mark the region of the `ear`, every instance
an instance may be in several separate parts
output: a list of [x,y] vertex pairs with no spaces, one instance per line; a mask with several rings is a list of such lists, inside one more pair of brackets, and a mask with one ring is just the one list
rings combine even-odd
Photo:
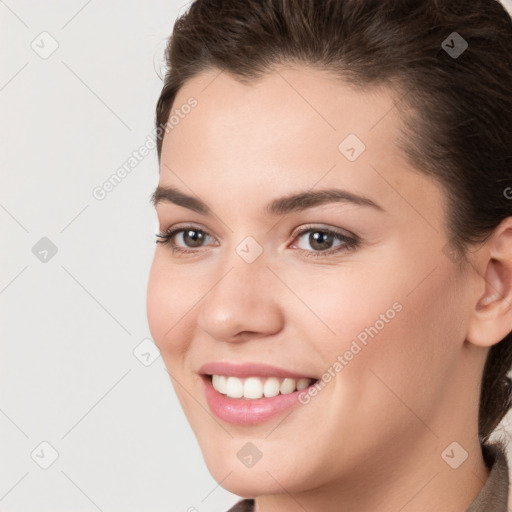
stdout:
[[512,217],[508,217],[501,222],[492,235],[482,246],[478,251],[475,261],[477,262],[476,268],[479,272],[481,277],[479,281],[479,291],[474,302],[474,308],[472,312],[467,335],[467,340],[472,344],[484,347],[489,347],[501,341],[512,331]]

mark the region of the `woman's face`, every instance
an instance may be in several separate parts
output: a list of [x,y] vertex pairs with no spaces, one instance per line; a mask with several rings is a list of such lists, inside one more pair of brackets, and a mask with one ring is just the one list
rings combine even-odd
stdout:
[[[476,367],[465,342],[469,294],[446,248],[442,188],[412,168],[396,145],[401,125],[390,91],[356,92],[319,71],[296,67],[273,72],[247,86],[216,70],[194,77],[179,92],[173,106],[173,122],[163,141],[157,209],[160,232],[181,228],[166,244],[157,244],[149,280],[147,306],[150,331],[170,374],[179,400],[198,440],[210,472],[227,489],[242,496],[315,489],[341,480],[360,482],[390,466],[395,460],[433,459],[441,471],[452,471],[439,455],[459,431],[446,423],[456,403],[462,403],[477,387],[465,388]],[[220,392],[212,387],[210,374],[226,376],[214,379]],[[170,244],[190,252],[173,252]]]

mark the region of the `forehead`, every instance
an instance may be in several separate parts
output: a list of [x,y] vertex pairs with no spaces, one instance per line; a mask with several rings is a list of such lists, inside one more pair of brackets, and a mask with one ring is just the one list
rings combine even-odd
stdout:
[[[189,122],[181,123],[185,129],[187,125],[197,133],[201,126],[206,130],[202,135],[207,135],[214,128],[218,131],[230,132],[231,138],[235,140],[240,127],[244,129],[244,135],[251,131],[254,135],[271,140],[291,139],[299,134],[304,139],[316,140],[315,134],[334,142],[349,133],[356,133],[363,139],[368,139],[369,132],[376,130],[379,137],[385,134],[392,140],[400,123],[394,106],[400,98],[399,92],[385,87],[356,88],[325,71],[303,67],[280,67],[256,79],[243,82],[226,72],[213,69],[198,75],[187,81],[177,94],[172,111],[179,110],[193,96],[198,103]],[[244,144],[248,149],[252,141],[245,139]],[[180,126],[176,126],[174,131],[179,131]],[[208,125],[203,124],[208,119]]]
[[[390,154],[400,127],[400,121],[393,106],[396,100],[392,92],[386,89],[356,90],[328,73],[306,67],[283,67],[244,84],[226,72],[212,70],[198,75],[187,81],[177,94],[172,108],[170,129],[164,138],[162,153],[165,160],[172,159],[175,165],[185,157],[187,166],[201,166],[238,161],[241,168],[249,168],[252,162],[258,162],[260,167],[282,169],[292,164],[299,172],[301,162],[333,162],[339,160],[341,143],[352,135],[350,141],[359,141],[357,150],[382,156],[383,152]],[[193,97],[197,105],[191,110],[187,105]],[[359,164],[353,160],[346,168],[356,168]]]
[[[395,203],[392,207],[399,215],[403,208],[404,196],[418,208],[428,210],[439,191],[437,184],[411,167],[396,143],[403,127],[395,104],[400,100],[399,92],[384,87],[359,90],[325,72],[305,67],[283,67],[245,84],[225,72],[210,70],[187,81],[177,94],[171,114],[176,114],[180,121],[164,136],[161,163],[161,184],[179,185],[182,179],[198,194],[208,193],[208,187],[242,197],[248,194],[270,196],[299,189],[303,190],[318,186],[342,186],[356,193],[377,197],[380,203]],[[192,98],[197,102],[193,109],[183,108]],[[419,188],[422,194],[413,191]]]

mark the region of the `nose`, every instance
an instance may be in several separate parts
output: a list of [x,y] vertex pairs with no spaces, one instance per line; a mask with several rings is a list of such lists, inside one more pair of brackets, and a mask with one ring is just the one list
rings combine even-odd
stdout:
[[215,279],[211,289],[200,303],[200,310],[198,314],[198,323],[200,328],[216,340],[233,343],[275,334],[282,329],[284,315],[280,305],[279,298],[282,292],[279,287],[279,281],[271,270],[267,266],[264,258],[260,258],[254,262],[247,263],[235,255],[226,269]]

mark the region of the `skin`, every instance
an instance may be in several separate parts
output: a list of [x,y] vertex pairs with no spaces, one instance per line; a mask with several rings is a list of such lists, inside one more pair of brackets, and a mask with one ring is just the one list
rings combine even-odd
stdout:
[[[165,201],[156,205],[160,231],[188,222],[210,234],[194,254],[173,254],[169,246],[157,244],[148,285],[147,308],[149,326],[212,476],[226,489],[242,497],[256,497],[256,509],[261,512],[308,510],[375,512],[463,511],[475,499],[488,476],[477,437],[479,385],[487,350],[512,330],[512,217],[503,222],[488,241],[471,252],[471,265],[462,273],[443,250],[449,238],[445,225],[446,194],[438,183],[416,171],[397,147],[401,121],[394,105],[397,97],[389,89],[355,90],[324,72],[300,66],[277,69],[246,86],[215,69],[190,79],[177,95],[173,109],[195,96],[199,105],[164,137],[159,184],[175,187],[204,201],[215,214],[209,217]],[[208,361],[260,362],[319,377],[349,348],[354,337],[376,322],[397,301],[403,308],[307,405],[300,405],[256,426],[237,426],[219,420],[210,413],[197,370]],[[376,201],[385,211],[347,203],[333,203],[275,217],[264,215],[263,208],[271,199],[292,193],[333,187],[342,188]],[[294,238],[294,230],[311,225],[357,235],[361,242],[357,248],[310,259],[306,254],[319,253],[307,233]],[[357,134],[367,149],[352,163],[337,148],[348,133]],[[235,249],[246,236],[254,237],[264,251],[252,264],[243,260]],[[469,454],[466,460],[455,470],[440,455],[454,440]],[[262,457],[252,468],[246,468],[236,454],[249,440],[262,452]],[[190,248],[191,241],[179,234],[173,239],[178,246]],[[334,241],[332,247],[344,248],[342,242]]]

